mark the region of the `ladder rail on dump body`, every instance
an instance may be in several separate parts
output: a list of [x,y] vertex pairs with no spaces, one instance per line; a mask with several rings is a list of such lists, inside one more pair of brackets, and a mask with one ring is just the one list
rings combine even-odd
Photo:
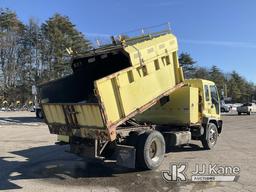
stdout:
[[145,33],[145,34],[143,33],[139,36],[130,37],[126,37],[126,36],[125,32],[124,35],[119,35],[111,36],[114,38],[115,44],[116,45],[110,44],[103,45],[96,49],[91,49],[80,54],[76,56],[76,58],[88,56],[92,56],[97,55],[104,53],[106,53],[109,51],[117,50],[123,47],[123,46],[120,39],[122,39],[124,36],[125,44],[128,45],[135,44],[141,42],[152,39],[152,38],[171,33],[171,30],[169,29],[165,29],[157,32]]

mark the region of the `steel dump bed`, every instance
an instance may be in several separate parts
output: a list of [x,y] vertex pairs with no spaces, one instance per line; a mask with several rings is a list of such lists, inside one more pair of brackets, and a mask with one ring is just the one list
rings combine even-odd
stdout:
[[73,60],[72,64],[73,74],[64,78],[42,85],[40,89],[42,108],[45,116],[45,120],[49,127],[50,133],[88,138],[107,138],[113,141],[116,137],[116,129],[123,123],[137,114],[145,111],[158,102],[161,98],[182,86],[184,81],[182,69],[179,66],[177,52],[178,49],[176,37],[169,33],[161,33],[156,35],[150,35],[137,38],[129,39],[113,45],[106,46],[90,52],[84,56]]

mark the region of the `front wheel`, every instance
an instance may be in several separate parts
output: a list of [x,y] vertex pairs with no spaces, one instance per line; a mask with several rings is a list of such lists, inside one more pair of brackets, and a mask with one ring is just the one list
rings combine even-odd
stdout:
[[205,133],[203,135],[201,139],[202,144],[205,150],[206,149],[213,149],[217,142],[218,134],[217,126],[213,123],[209,123],[207,128],[205,129]]
[[160,132],[156,131],[147,131],[139,136],[136,148],[136,167],[140,169],[151,169],[149,170],[155,169],[160,166],[164,158],[165,150],[165,141],[163,136]]

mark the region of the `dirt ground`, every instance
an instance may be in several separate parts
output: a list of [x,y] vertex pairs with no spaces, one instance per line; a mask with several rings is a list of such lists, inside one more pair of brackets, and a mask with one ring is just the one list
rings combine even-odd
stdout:
[[[223,132],[218,139],[218,143],[214,150],[208,151],[202,150],[201,142],[195,142],[190,146],[171,149],[161,166],[156,171],[146,171],[142,172],[120,168],[110,164],[103,164],[95,162],[89,162],[81,158],[66,152],[68,150],[68,146],[55,145],[56,139],[56,135],[50,135],[47,126],[41,121],[33,117],[35,113],[28,112],[0,112],[0,190],[31,191],[47,191],[51,192],[56,191],[228,191],[232,192],[239,191],[256,191],[256,150],[255,146],[256,136],[256,115],[247,116],[247,115],[238,116],[235,114],[227,114],[223,116],[224,124]],[[189,167],[187,171],[189,174],[194,168],[196,164],[209,163],[222,165],[239,166],[241,170],[236,182],[168,182],[164,181],[161,175],[163,170],[168,170],[171,162],[186,162]]]

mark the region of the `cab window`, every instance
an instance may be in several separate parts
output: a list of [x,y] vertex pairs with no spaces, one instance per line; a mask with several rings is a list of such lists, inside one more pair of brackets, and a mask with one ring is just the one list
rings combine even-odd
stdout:
[[217,89],[215,85],[210,85],[210,87],[211,97],[212,103],[215,107],[217,115],[218,113],[219,115],[220,109],[219,100],[218,93]]
[[218,98],[218,94],[216,86],[212,85],[210,85],[210,89],[212,100],[216,101],[220,100]]
[[209,89],[208,85],[204,85],[205,99],[207,101],[209,101],[210,100],[209,95]]

